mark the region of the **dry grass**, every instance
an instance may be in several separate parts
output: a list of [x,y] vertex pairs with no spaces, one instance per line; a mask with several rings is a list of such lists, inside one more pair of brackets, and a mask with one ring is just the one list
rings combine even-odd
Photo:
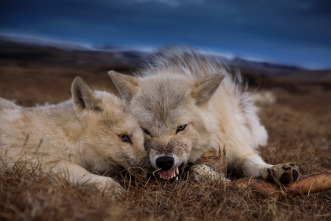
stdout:
[[[198,184],[189,179],[178,183],[151,182],[146,183],[140,180],[133,180],[127,193],[120,197],[114,196],[105,196],[91,188],[81,186],[77,187],[70,186],[64,181],[50,182],[49,177],[42,175],[38,169],[34,171],[26,171],[23,164],[17,164],[15,168],[2,170],[0,176],[0,219],[5,220],[331,220],[331,191],[327,191],[303,196],[279,198],[261,196],[249,189],[241,190],[226,187],[219,183]],[[271,163],[296,162],[303,174],[308,174],[331,170],[331,90],[317,85],[296,85],[300,92],[296,92],[275,87],[269,89],[276,94],[277,100],[275,104],[262,107],[261,117],[269,132],[269,142],[267,147],[261,147],[261,154],[266,161]],[[70,83],[76,73],[69,74],[67,70],[50,72],[53,74],[44,75],[32,74],[27,78],[27,69],[9,72],[8,65],[0,67],[0,96],[15,99],[21,104],[31,105],[33,101],[43,102],[48,101],[48,96],[52,97],[51,103],[70,97]],[[107,76],[83,74],[88,84],[107,86]],[[27,88],[33,89],[33,97],[23,91]],[[14,78],[13,73],[18,74],[19,78]],[[48,84],[50,78],[53,84]],[[24,83],[26,78],[29,84]]]
[[147,219],[154,220],[256,220],[291,220],[295,219],[314,220],[330,219],[331,191],[302,196],[282,198],[264,197],[248,189],[244,190],[235,189],[223,186],[222,183],[214,183],[198,184],[189,179],[178,183],[166,183],[150,182],[145,185],[139,182],[130,185],[130,190],[121,197],[111,196],[104,196],[95,190],[84,187],[71,187],[64,181],[52,184],[47,177],[41,175],[37,170],[33,172],[27,171],[18,166],[15,170],[8,170],[1,175],[0,210],[0,218],[8,220],[135,220]]

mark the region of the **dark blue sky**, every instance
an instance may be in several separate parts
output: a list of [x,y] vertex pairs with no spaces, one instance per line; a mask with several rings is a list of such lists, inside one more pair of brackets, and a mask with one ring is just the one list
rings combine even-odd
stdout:
[[34,36],[56,40],[73,42],[95,46],[116,46],[150,48],[158,47],[167,44],[183,44],[214,52],[247,58],[299,65],[312,68],[331,68],[331,0],[257,0],[253,1],[241,0],[85,0],[2,0],[0,4],[0,34],[16,34]]

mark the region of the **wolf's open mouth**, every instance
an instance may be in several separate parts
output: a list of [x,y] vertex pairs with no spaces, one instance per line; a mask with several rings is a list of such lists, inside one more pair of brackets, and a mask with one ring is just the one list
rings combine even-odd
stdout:
[[160,178],[168,180],[174,178],[178,179],[179,174],[179,170],[177,167],[176,169],[164,171],[160,171],[158,172],[160,177]]

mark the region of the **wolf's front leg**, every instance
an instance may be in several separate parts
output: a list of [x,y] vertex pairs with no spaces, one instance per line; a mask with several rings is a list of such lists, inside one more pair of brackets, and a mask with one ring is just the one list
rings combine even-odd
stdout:
[[63,161],[65,160],[54,163],[48,163],[45,169],[59,175],[69,181],[69,183],[74,184],[84,185],[86,184],[95,186],[99,191],[103,191],[107,194],[120,193],[124,192],[124,190],[119,183],[118,183],[111,178],[94,174],[91,173],[82,167],[69,161]]
[[226,156],[225,150],[219,152],[218,156],[215,156],[215,153],[211,152],[206,152],[190,169],[193,176],[194,180],[200,183],[203,182],[208,181],[206,180],[212,181],[223,180],[221,181],[226,182],[230,181],[230,180],[226,178],[227,169],[227,165]]
[[267,180],[272,181],[279,185],[281,184],[286,185],[295,182],[299,177],[299,168],[293,163],[289,163],[273,165],[268,164],[264,162],[260,156],[255,153],[252,153],[244,155],[237,160],[238,165],[246,177],[257,177],[259,176]]

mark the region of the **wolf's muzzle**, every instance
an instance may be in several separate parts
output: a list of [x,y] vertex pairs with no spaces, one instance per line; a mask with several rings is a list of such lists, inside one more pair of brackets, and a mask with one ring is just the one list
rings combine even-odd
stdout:
[[156,166],[160,168],[165,171],[171,169],[173,167],[174,163],[174,158],[170,156],[161,156],[156,159]]

